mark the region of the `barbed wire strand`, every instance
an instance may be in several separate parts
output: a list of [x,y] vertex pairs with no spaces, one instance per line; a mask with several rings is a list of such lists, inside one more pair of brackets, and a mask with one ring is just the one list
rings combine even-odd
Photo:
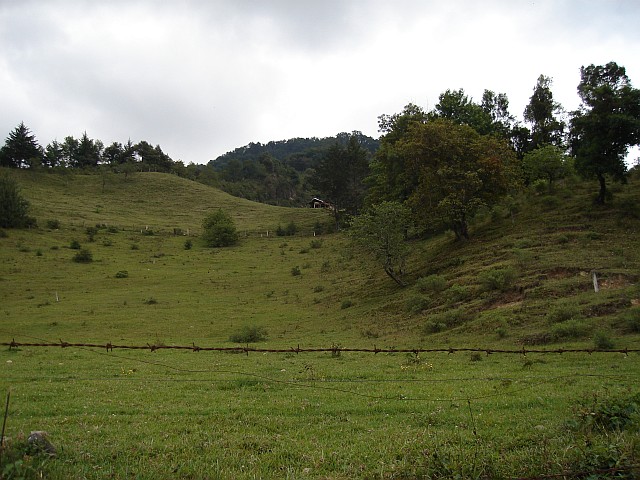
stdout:
[[412,353],[417,355],[421,353],[446,353],[450,354],[464,352],[469,353],[504,354],[516,354],[525,356],[530,354],[599,353],[614,353],[626,355],[640,352],[640,349],[632,349],[628,348],[620,349],[568,349],[564,348],[554,349],[505,349],[483,348],[470,348],[466,347],[460,348],[449,347],[439,348],[376,348],[353,348],[338,346],[301,348],[301,346],[285,348],[264,348],[247,346],[237,347],[201,347],[194,344],[190,345],[158,345],[154,344],[138,345],[123,345],[113,344],[109,342],[104,344],[92,343],[80,343],[66,342],[61,339],[57,342],[42,342],[38,343],[22,342],[16,342],[14,338],[11,342],[1,342],[0,346],[7,346],[11,349],[23,347],[44,347],[49,348],[58,347],[62,348],[79,347],[96,348],[111,351],[118,349],[135,350],[147,350],[151,352],[162,350],[187,350],[196,352],[205,351],[211,351],[235,353],[291,353],[332,353],[336,355],[343,353]]

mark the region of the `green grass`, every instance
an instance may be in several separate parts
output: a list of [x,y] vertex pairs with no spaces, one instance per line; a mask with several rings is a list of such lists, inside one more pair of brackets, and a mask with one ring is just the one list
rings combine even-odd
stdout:
[[[639,220],[630,206],[639,201],[636,181],[616,192],[612,206],[594,207],[588,202],[593,186],[576,182],[553,196],[562,208],[532,193],[522,196],[513,219],[492,215],[476,219],[470,241],[456,244],[448,234],[413,243],[408,277],[414,285],[400,290],[371,259],[360,256],[339,233],[313,238],[313,225],[332,220],[326,212],[254,204],[170,175],[142,174],[109,177],[103,193],[100,176],[14,172],[40,226],[31,230],[6,230],[0,239],[0,341],[159,345],[238,346],[230,338],[249,329],[269,334],[256,347],[289,349],[339,346],[355,348],[594,348],[599,345],[638,349]],[[0,476],[36,478],[41,470],[49,478],[501,478],[586,471],[639,463],[637,400],[640,356],[608,353],[548,355],[522,355],[319,353],[232,353],[164,350],[105,350],[74,347],[2,349],[0,353],[0,395],[12,390],[6,432],[10,436]],[[229,211],[243,234],[237,247],[205,249],[198,239],[202,217],[219,207]],[[31,454],[23,441],[31,430],[46,430],[58,453],[54,459]],[[592,408],[599,416],[623,410],[631,412],[624,429],[609,429],[585,422]],[[299,233],[285,238],[265,233],[295,221]],[[91,251],[92,263],[73,262],[80,248]],[[602,291],[595,295],[590,272],[597,271]],[[91,242],[86,229],[98,225]]]

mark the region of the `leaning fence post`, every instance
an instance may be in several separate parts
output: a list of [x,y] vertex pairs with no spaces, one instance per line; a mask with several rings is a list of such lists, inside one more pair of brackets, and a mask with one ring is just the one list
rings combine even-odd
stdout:
[[592,271],[592,275],[593,285],[595,293],[598,293],[599,291],[599,287],[597,275],[596,271]]
[[10,396],[11,390],[9,389],[7,393],[6,405],[4,415],[1,434],[0,437],[0,459],[2,458],[2,454],[4,450],[5,429],[8,415]]

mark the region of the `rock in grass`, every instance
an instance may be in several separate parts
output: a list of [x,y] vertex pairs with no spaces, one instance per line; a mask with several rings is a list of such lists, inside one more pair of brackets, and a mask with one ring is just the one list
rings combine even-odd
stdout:
[[51,456],[56,456],[56,450],[52,443],[47,439],[48,434],[44,431],[32,431],[27,439],[28,443],[33,451],[38,454],[42,453]]

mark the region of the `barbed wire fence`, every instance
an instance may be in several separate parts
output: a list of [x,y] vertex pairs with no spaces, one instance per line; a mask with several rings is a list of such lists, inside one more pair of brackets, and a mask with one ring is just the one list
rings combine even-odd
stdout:
[[[114,354],[114,350],[132,350],[151,353],[166,350],[177,350],[199,352],[239,353],[249,355],[253,353],[281,353],[290,354],[329,353],[333,356],[338,356],[342,353],[387,354],[405,354],[418,355],[426,353],[442,353],[447,354],[466,353],[490,355],[496,354],[525,356],[529,354],[555,355],[570,354],[614,354],[626,356],[640,353],[640,349],[632,348],[614,349],[580,348],[570,349],[564,348],[550,349],[520,348],[506,349],[457,347],[427,348],[377,348],[356,348],[333,345],[329,347],[315,347],[263,348],[251,345],[224,347],[189,345],[139,344],[117,344],[109,342],[104,343],[56,341],[20,342],[13,340],[0,342],[0,346],[6,347],[10,350],[24,348],[77,348],[118,359],[132,359]],[[628,374],[581,374],[574,372],[569,375],[548,377],[530,378],[526,385],[503,392],[495,392],[487,395],[465,396],[444,398],[418,397],[399,395],[377,395],[371,392],[362,392],[334,385],[341,380],[316,381],[308,380],[284,380],[257,373],[216,368],[198,369],[186,368],[161,361],[135,358],[136,362],[150,364],[177,371],[183,374],[214,373],[253,377],[261,381],[285,384],[290,387],[333,391],[369,399],[396,401],[467,402],[474,436],[476,431],[472,402],[498,396],[511,396],[523,390],[527,390],[547,383],[575,377],[588,377],[625,379],[635,383],[638,375]],[[546,475],[512,477],[513,480],[543,480],[559,478],[633,478],[640,473],[640,464],[633,464],[581,471],[568,471]],[[420,380],[401,378],[387,381],[410,382],[461,381],[466,379],[456,378]],[[183,381],[198,381],[193,378],[149,378],[145,380],[170,382]],[[98,379],[94,378],[89,379],[64,377],[61,381],[106,380],[106,377]],[[482,380],[475,377],[470,377],[466,380]],[[342,380],[345,382],[351,382],[357,380]],[[380,379],[366,381],[386,381]],[[122,377],[128,381],[132,378]]]
[[629,348],[619,349],[600,349],[596,348],[586,349],[568,349],[564,348],[552,349],[535,349],[527,348],[509,349],[454,347],[432,348],[379,348],[375,346],[371,348],[360,348],[344,347],[340,345],[333,345],[329,347],[311,347],[301,348],[300,346],[284,348],[265,348],[249,346],[217,347],[205,347],[194,345],[168,345],[160,344],[128,345],[114,344],[110,342],[104,343],[77,343],[60,340],[56,342],[17,342],[13,340],[9,342],[1,342],[0,346],[6,346],[10,349],[24,347],[55,347],[66,348],[73,347],[96,348],[111,351],[120,349],[127,350],[147,350],[151,352],[162,350],[187,350],[195,352],[207,351],[214,352],[257,353],[331,353],[336,356],[342,353],[412,353],[417,355],[423,353],[447,353],[452,354],[461,352],[490,354],[513,354],[526,356],[528,354],[550,354],[581,353],[590,354],[599,353],[628,355],[632,353],[640,353],[640,349]]

